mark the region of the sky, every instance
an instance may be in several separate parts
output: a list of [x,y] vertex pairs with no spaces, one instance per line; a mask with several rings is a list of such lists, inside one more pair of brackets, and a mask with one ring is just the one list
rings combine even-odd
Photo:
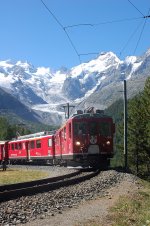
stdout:
[[102,52],[113,51],[120,59],[124,59],[127,56],[137,55],[138,56],[143,54],[150,46],[150,18],[145,19],[143,16],[150,15],[150,1],[146,0],[0,0],[0,56],[0,60],[22,61],[26,61],[37,67],[49,67],[54,70],[57,70],[63,67],[71,68],[96,57]]

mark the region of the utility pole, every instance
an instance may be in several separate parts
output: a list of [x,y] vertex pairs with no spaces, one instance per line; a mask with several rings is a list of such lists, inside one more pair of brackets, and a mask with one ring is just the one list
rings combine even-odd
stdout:
[[127,93],[126,84],[126,80],[124,80],[124,150],[125,164],[125,169],[127,172],[128,164],[128,156],[127,141]]
[[[70,108],[74,108],[76,106],[71,105],[70,106],[68,102],[67,105],[63,105],[63,106],[65,113],[65,118],[69,119],[70,115]],[[67,110],[66,111],[66,109],[67,109]]]

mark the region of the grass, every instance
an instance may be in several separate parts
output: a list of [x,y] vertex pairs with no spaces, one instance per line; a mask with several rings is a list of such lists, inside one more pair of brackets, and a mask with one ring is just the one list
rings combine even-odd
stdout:
[[129,198],[125,197],[121,197],[119,201],[116,206],[112,208],[111,213],[111,219],[113,223],[110,225],[115,226],[150,226],[150,182],[142,182],[143,188],[136,194]]
[[142,187],[137,194],[136,193],[129,197],[125,196],[119,198],[118,202],[109,210],[109,214],[103,223],[99,223],[96,218],[93,222],[89,222],[88,226],[107,226],[105,225],[114,226],[150,226],[150,182],[142,181],[141,179]]
[[14,169],[8,168],[7,171],[2,171],[2,169],[0,169],[0,185],[9,184],[17,183],[22,182],[30,181],[44,178],[48,176],[48,172],[41,171],[35,170],[22,169],[18,169],[12,168]]

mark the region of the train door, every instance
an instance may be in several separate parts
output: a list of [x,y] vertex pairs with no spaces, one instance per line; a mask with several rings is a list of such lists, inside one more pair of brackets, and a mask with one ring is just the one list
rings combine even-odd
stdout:
[[51,158],[54,158],[55,154],[54,140],[54,136],[51,136],[47,138],[46,141],[47,145],[46,143],[47,147],[47,151],[46,155]]
[[0,144],[0,161],[4,160],[8,160],[8,142],[3,142],[5,143]]
[[68,125],[68,134],[67,132],[68,140],[67,138],[68,142],[67,144],[68,154],[72,154],[73,150],[72,143],[72,126],[71,121]]
[[27,161],[30,161],[31,159],[30,152],[30,148],[29,141],[26,141],[25,143],[25,147],[26,151]]
[[3,155],[4,145],[2,142],[0,145],[0,163],[3,159]]
[[61,159],[62,155],[62,131],[59,131],[55,136],[55,142],[54,140],[55,146],[55,159]]
[[59,134],[59,139],[60,151],[59,149],[60,153],[59,151],[60,157],[62,160],[62,153],[64,148],[63,137],[63,130],[61,130]]
[[66,127],[65,125],[63,132],[64,145],[63,154],[66,156],[68,152],[68,144],[67,146],[68,142],[67,144],[67,138]]
[[5,145],[4,144],[2,145],[1,156],[2,160],[4,160],[5,156]]
[[3,149],[3,159],[8,160],[9,156],[8,158],[8,146],[9,148],[8,142],[5,142]]
[[68,154],[68,127],[66,126],[62,129],[61,134],[61,153],[64,159],[65,158],[66,158]]

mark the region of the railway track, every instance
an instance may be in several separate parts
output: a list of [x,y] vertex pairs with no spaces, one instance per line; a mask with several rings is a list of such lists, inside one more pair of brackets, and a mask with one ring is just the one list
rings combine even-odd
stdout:
[[8,185],[0,186],[0,202],[3,202],[18,198],[22,196],[29,196],[34,195],[38,193],[41,193],[51,191],[59,188],[76,184],[91,178],[99,174],[99,170],[92,172],[84,172],[81,170],[76,172],[61,176],[39,180],[28,182],[21,183]]

